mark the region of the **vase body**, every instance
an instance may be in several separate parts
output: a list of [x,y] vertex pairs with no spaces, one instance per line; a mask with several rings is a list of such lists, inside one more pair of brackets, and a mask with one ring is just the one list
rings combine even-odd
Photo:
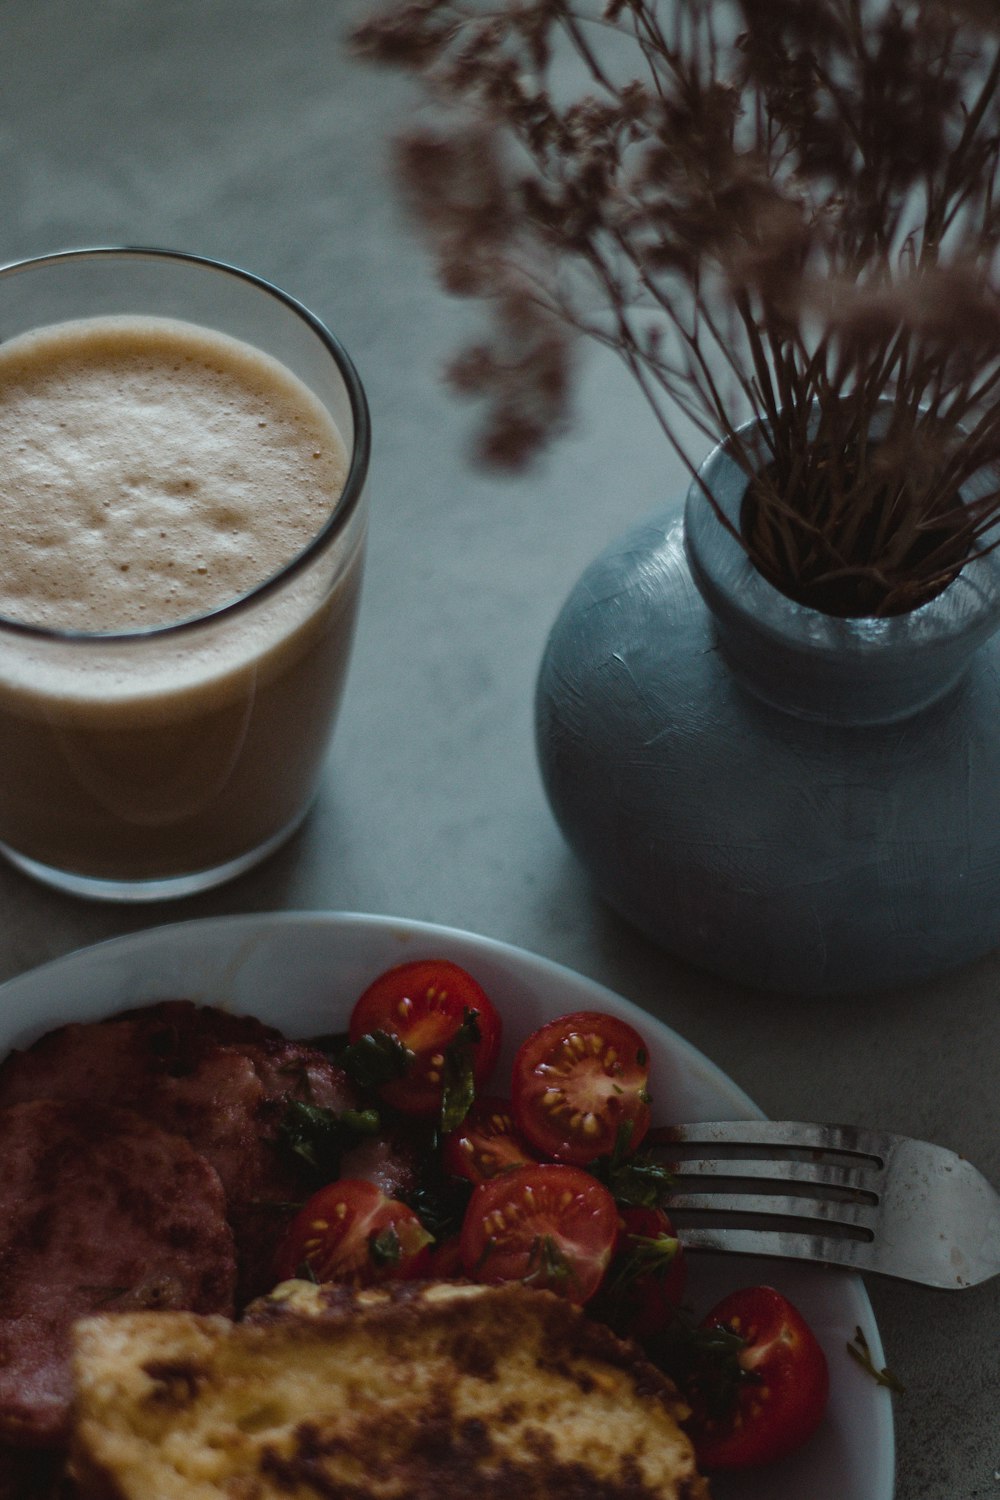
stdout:
[[[696,965],[756,988],[818,994],[871,990],[926,979],[1000,946],[1000,641],[1000,558],[976,558],[940,596],[911,613],[882,620],[841,620],[798,605],[766,583],[716,517],[696,480],[687,499],[637,527],[607,549],[583,575],[560,613],[543,655],[536,695],[536,735],[541,774],[554,816],[604,899],[652,940]],[[702,468],[701,479],[737,526],[747,480],[723,448]]]

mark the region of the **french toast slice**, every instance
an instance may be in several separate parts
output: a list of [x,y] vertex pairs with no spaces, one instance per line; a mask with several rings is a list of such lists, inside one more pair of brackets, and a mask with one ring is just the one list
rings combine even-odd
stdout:
[[671,1383],[633,1348],[553,1294],[517,1286],[480,1287],[456,1283],[398,1283],[388,1290],[355,1291],[290,1282],[252,1306],[245,1322],[179,1313],[105,1315],[84,1319],[76,1328],[76,1403],[70,1463],[83,1500],[278,1500],[459,1500],[547,1500],[556,1495],[602,1500],[705,1500],[710,1493],[679,1422],[687,1412]]

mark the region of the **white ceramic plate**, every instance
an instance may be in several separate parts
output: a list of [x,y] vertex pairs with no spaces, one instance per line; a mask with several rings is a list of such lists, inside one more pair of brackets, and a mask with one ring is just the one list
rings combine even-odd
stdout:
[[[25,1044],[60,1022],[98,1017],[125,1006],[155,999],[184,997],[253,1014],[296,1036],[341,1029],[358,994],[382,969],[411,957],[443,955],[469,968],[498,1005],[506,1026],[501,1078],[518,1041],[543,1020],[577,1009],[605,1010],[627,1018],[647,1038],[652,1060],[651,1082],[662,1120],[755,1117],[761,1113],[730,1079],[673,1031],[603,987],[546,960],[484,938],[433,925],[354,914],[279,913],[184,922],[105,942],[63,957],[0,986],[0,1051]],[[692,1256],[688,1299],[703,1312],[727,1290],[765,1280],[778,1287],[802,1309],[825,1348],[831,1369],[832,1402],[821,1430],[804,1451],[769,1469],[714,1480],[716,1500],[892,1500],[894,1447],[890,1396],[849,1358],[845,1347],[860,1325],[878,1362],[882,1360],[881,1342],[867,1295],[859,1278],[819,1268],[730,1257]]]

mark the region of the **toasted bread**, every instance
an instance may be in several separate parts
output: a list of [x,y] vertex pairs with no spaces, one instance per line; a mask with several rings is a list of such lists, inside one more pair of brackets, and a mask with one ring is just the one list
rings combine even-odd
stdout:
[[687,1412],[670,1382],[638,1353],[561,1298],[519,1286],[481,1287],[455,1283],[397,1284],[392,1289],[361,1292],[289,1282],[253,1307],[245,1322],[179,1313],[107,1315],[86,1319],[76,1327],[76,1402],[71,1464],[85,1500],[278,1500],[427,1500],[511,1500],[548,1500],[557,1494],[597,1500],[707,1500],[709,1492],[679,1421]]

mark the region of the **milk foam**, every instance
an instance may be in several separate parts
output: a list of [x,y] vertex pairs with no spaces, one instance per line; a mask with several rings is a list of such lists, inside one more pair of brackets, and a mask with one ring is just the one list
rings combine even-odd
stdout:
[[124,631],[169,624],[212,610],[259,584],[294,558],[322,528],[343,488],[349,462],[343,441],[324,405],[284,366],[253,347],[201,327],[159,318],[107,317],[41,328],[0,345],[0,616],[31,624],[91,632]]

